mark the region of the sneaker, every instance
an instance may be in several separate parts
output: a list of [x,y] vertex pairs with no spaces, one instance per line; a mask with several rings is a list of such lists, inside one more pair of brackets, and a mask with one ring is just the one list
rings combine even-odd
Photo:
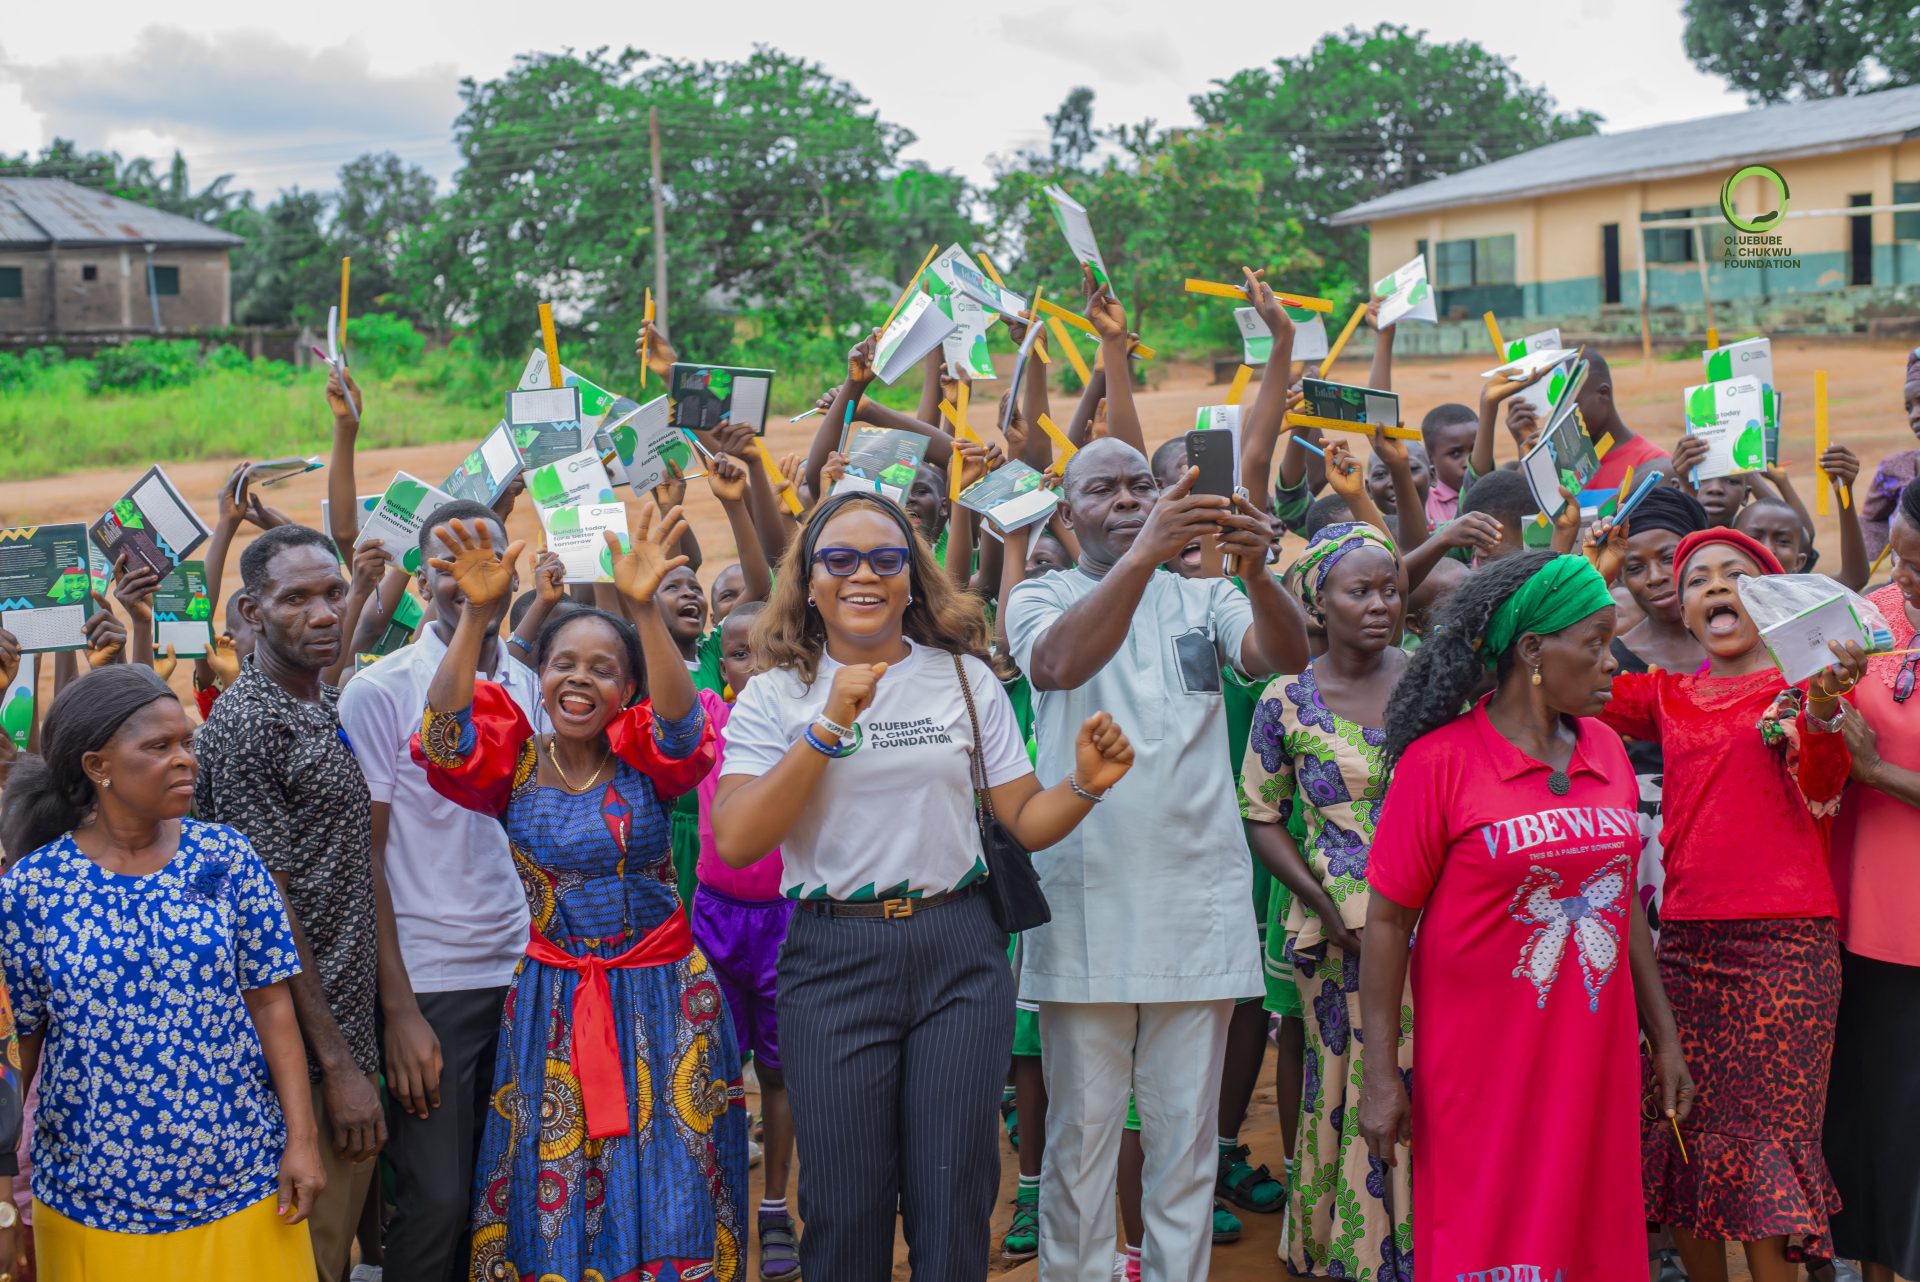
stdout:
[[1215,1197],[1213,1204],[1212,1229],[1212,1242],[1216,1245],[1229,1244],[1238,1241],[1242,1234],[1242,1223],[1219,1197]]
[[1220,1153],[1216,1193],[1240,1208],[1260,1214],[1276,1213],[1283,1210],[1286,1203],[1286,1185],[1272,1177],[1267,1166],[1254,1167],[1249,1163],[1250,1149],[1246,1144]]
[[1028,1197],[1015,1196],[1013,1220],[1003,1240],[1003,1256],[1010,1261],[1022,1261],[1037,1256],[1038,1234],[1038,1193]]
[[1125,1282],[1128,1257],[1123,1253],[1116,1252],[1112,1263],[1111,1278],[1116,1282]]
[[1136,1256],[1127,1256],[1125,1267],[1125,1282],[1141,1282],[1141,1260]]
[[797,1282],[802,1277],[798,1247],[798,1238],[791,1215],[762,1213],[757,1217],[760,1242],[759,1276],[768,1282]]
[[349,1282],[382,1282],[383,1272],[383,1266],[364,1264],[355,1265],[349,1278]]

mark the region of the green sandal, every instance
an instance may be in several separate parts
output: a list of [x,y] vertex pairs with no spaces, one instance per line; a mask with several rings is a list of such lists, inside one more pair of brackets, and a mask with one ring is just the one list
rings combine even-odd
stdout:
[[1261,1214],[1277,1213],[1285,1209],[1287,1192],[1285,1184],[1273,1177],[1266,1166],[1253,1167],[1249,1162],[1250,1148],[1246,1144],[1220,1153],[1216,1192],[1239,1208]]
[[1001,1115],[1010,1147],[1017,1153],[1020,1147],[1019,1132],[1019,1118],[1016,1105],[1011,1098],[1003,1098],[1001,1105]]
[[1213,1203],[1212,1232],[1212,1242],[1216,1245],[1229,1244],[1239,1241],[1242,1235],[1242,1223],[1217,1196]]
[[1015,1209],[1011,1224],[1003,1240],[1003,1254],[1009,1261],[1022,1261],[1037,1256],[1038,1237],[1037,1196],[1027,1199],[1016,1198],[1014,1203]]
[[762,1214],[758,1218],[760,1242],[760,1277],[767,1282],[798,1282],[802,1275],[794,1222],[789,1214]]

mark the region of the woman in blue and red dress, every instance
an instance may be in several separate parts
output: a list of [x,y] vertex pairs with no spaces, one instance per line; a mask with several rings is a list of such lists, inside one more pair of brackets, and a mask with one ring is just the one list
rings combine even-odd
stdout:
[[577,610],[543,628],[533,654],[553,734],[537,736],[509,696],[473,675],[493,604],[511,589],[518,542],[499,554],[486,527],[452,521],[437,533],[455,555],[432,564],[456,579],[466,603],[434,682],[415,749],[437,791],[504,824],[533,918],[528,950],[504,1009],[498,1067],[475,1175],[472,1277],[739,1279],[745,1264],[746,1129],[738,1051],[722,999],[681,909],[669,854],[668,803],[712,769],[714,738],[680,656],[651,600],[660,580],[686,558],[666,555],[684,526],[676,507],[656,522],[649,507],[633,533],[630,552],[612,548],[616,586],[633,606],[634,623],[599,610]]

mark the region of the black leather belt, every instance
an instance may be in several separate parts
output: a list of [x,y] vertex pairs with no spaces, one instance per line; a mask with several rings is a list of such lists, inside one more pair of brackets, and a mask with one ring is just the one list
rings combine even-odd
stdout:
[[970,886],[930,896],[854,902],[825,899],[803,899],[796,901],[801,909],[821,916],[902,920],[944,905],[963,900],[977,893],[982,885],[977,882]]

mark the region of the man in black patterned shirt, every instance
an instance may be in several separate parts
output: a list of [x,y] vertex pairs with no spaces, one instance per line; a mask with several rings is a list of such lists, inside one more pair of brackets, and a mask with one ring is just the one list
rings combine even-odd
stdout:
[[390,901],[372,860],[370,795],[337,715],[338,692],[319,677],[338,658],[347,585],[329,538],[307,527],[288,525],[269,530],[242,553],[240,611],[259,639],[234,684],[218,699],[197,738],[196,808],[200,819],[231,825],[247,835],[272,872],[290,909],[302,970],[290,983],[314,1079],[321,1084],[313,1094],[327,1181],[310,1220],[320,1282],[341,1282],[347,1275],[350,1249],[386,1130],[377,1088],[376,981],[379,942],[394,940]]

